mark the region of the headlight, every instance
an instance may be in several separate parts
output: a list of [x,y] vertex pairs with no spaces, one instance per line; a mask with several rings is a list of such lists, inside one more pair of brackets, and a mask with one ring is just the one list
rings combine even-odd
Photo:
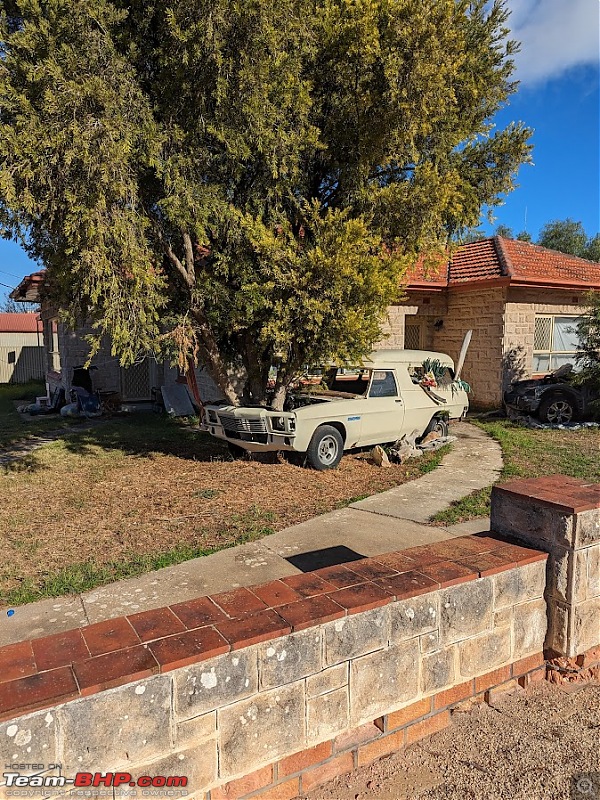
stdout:
[[271,417],[271,426],[274,431],[284,432],[286,431],[285,422],[285,417]]
[[214,411],[210,410],[208,410],[208,418],[209,422],[216,424],[218,423],[218,419],[217,415]]

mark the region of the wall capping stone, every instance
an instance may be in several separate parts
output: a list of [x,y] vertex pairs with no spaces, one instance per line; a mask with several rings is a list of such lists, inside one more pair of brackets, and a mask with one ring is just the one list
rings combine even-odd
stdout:
[[0,720],[50,706],[77,696],[87,696],[157,674],[208,661],[221,654],[281,638],[289,634],[339,620],[442,589],[455,594],[461,585],[547,558],[545,554],[491,535],[467,536],[288,577],[257,586],[238,589],[124,617],[115,618],[73,630],[0,648]]

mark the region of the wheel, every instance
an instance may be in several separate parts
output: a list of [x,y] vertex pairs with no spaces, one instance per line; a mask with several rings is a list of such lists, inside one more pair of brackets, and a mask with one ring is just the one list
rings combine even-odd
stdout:
[[246,460],[250,460],[251,456],[250,452],[232,442],[227,442],[228,449],[231,456],[234,460],[238,460],[242,459]]
[[341,435],[337,429],[332,426],[326,425],[318,427],[313,436],[307,450],[307,460],[309,465],[313,468],[320,471],[335,468],[339,463],[343,454],[343,440]]
[[559,394],[553,394],[544,398],[540,404],[538,411],[538,415],[542,421],[552,424],[565,424],[573,421],[576,417],[576,406],[572,399],[565,395]]
[[449,432],[449,428],[447,420],[439,417],[433,417],[423,434],[422,438],[424,438],[429,434],[433,432],[437,433],[442,438],[447,437]]

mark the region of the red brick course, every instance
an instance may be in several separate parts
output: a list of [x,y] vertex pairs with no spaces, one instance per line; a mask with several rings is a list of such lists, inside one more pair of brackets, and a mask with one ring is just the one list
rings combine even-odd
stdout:
[[304,770],[328,759],[332,754],[332,742],[328,741],[306,750],[300,752],[281,760],[278,765],[278,777],[285,777]]
[[[38,639],[0,648],[0,720],[46,706],[68,697],[88,694],[132,681],[156,672],[164,672],[325,622],[418,595],[499,570],[547,558],[547,554],[513,544],[492,534],[469,536],[291,576],[259,586],[242,588],[100,623]],[[477,680],[476,690],[482,692],[490,686],[520,675],[509,672],[501,681],[496,672]],[[576,491],[587,492],[590,488],[581,482]],[[518,670],[529,671],[529,662],[519,665]]]
[[235,800],[248,794],[268,786],[273,780],[273,766],[269,765],[239,779],[231,781],[221,787],[211,790],[211,800]]

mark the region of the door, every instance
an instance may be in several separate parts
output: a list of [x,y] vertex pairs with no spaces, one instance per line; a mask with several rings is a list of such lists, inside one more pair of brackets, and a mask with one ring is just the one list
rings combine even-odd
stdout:
[[121,367],[121,395],[123,401],[149,401],[152,397],[152,384],[153,372],[151,363],[149,358],[144,358],[143,360],[128,367]]
[[361,401],[362,423],[360,444],[365,446],[396,441],[401,434],[403,426],[405,410],[403,401],[398,389],[398,385],[394,370],[373,370],[367,400]]

